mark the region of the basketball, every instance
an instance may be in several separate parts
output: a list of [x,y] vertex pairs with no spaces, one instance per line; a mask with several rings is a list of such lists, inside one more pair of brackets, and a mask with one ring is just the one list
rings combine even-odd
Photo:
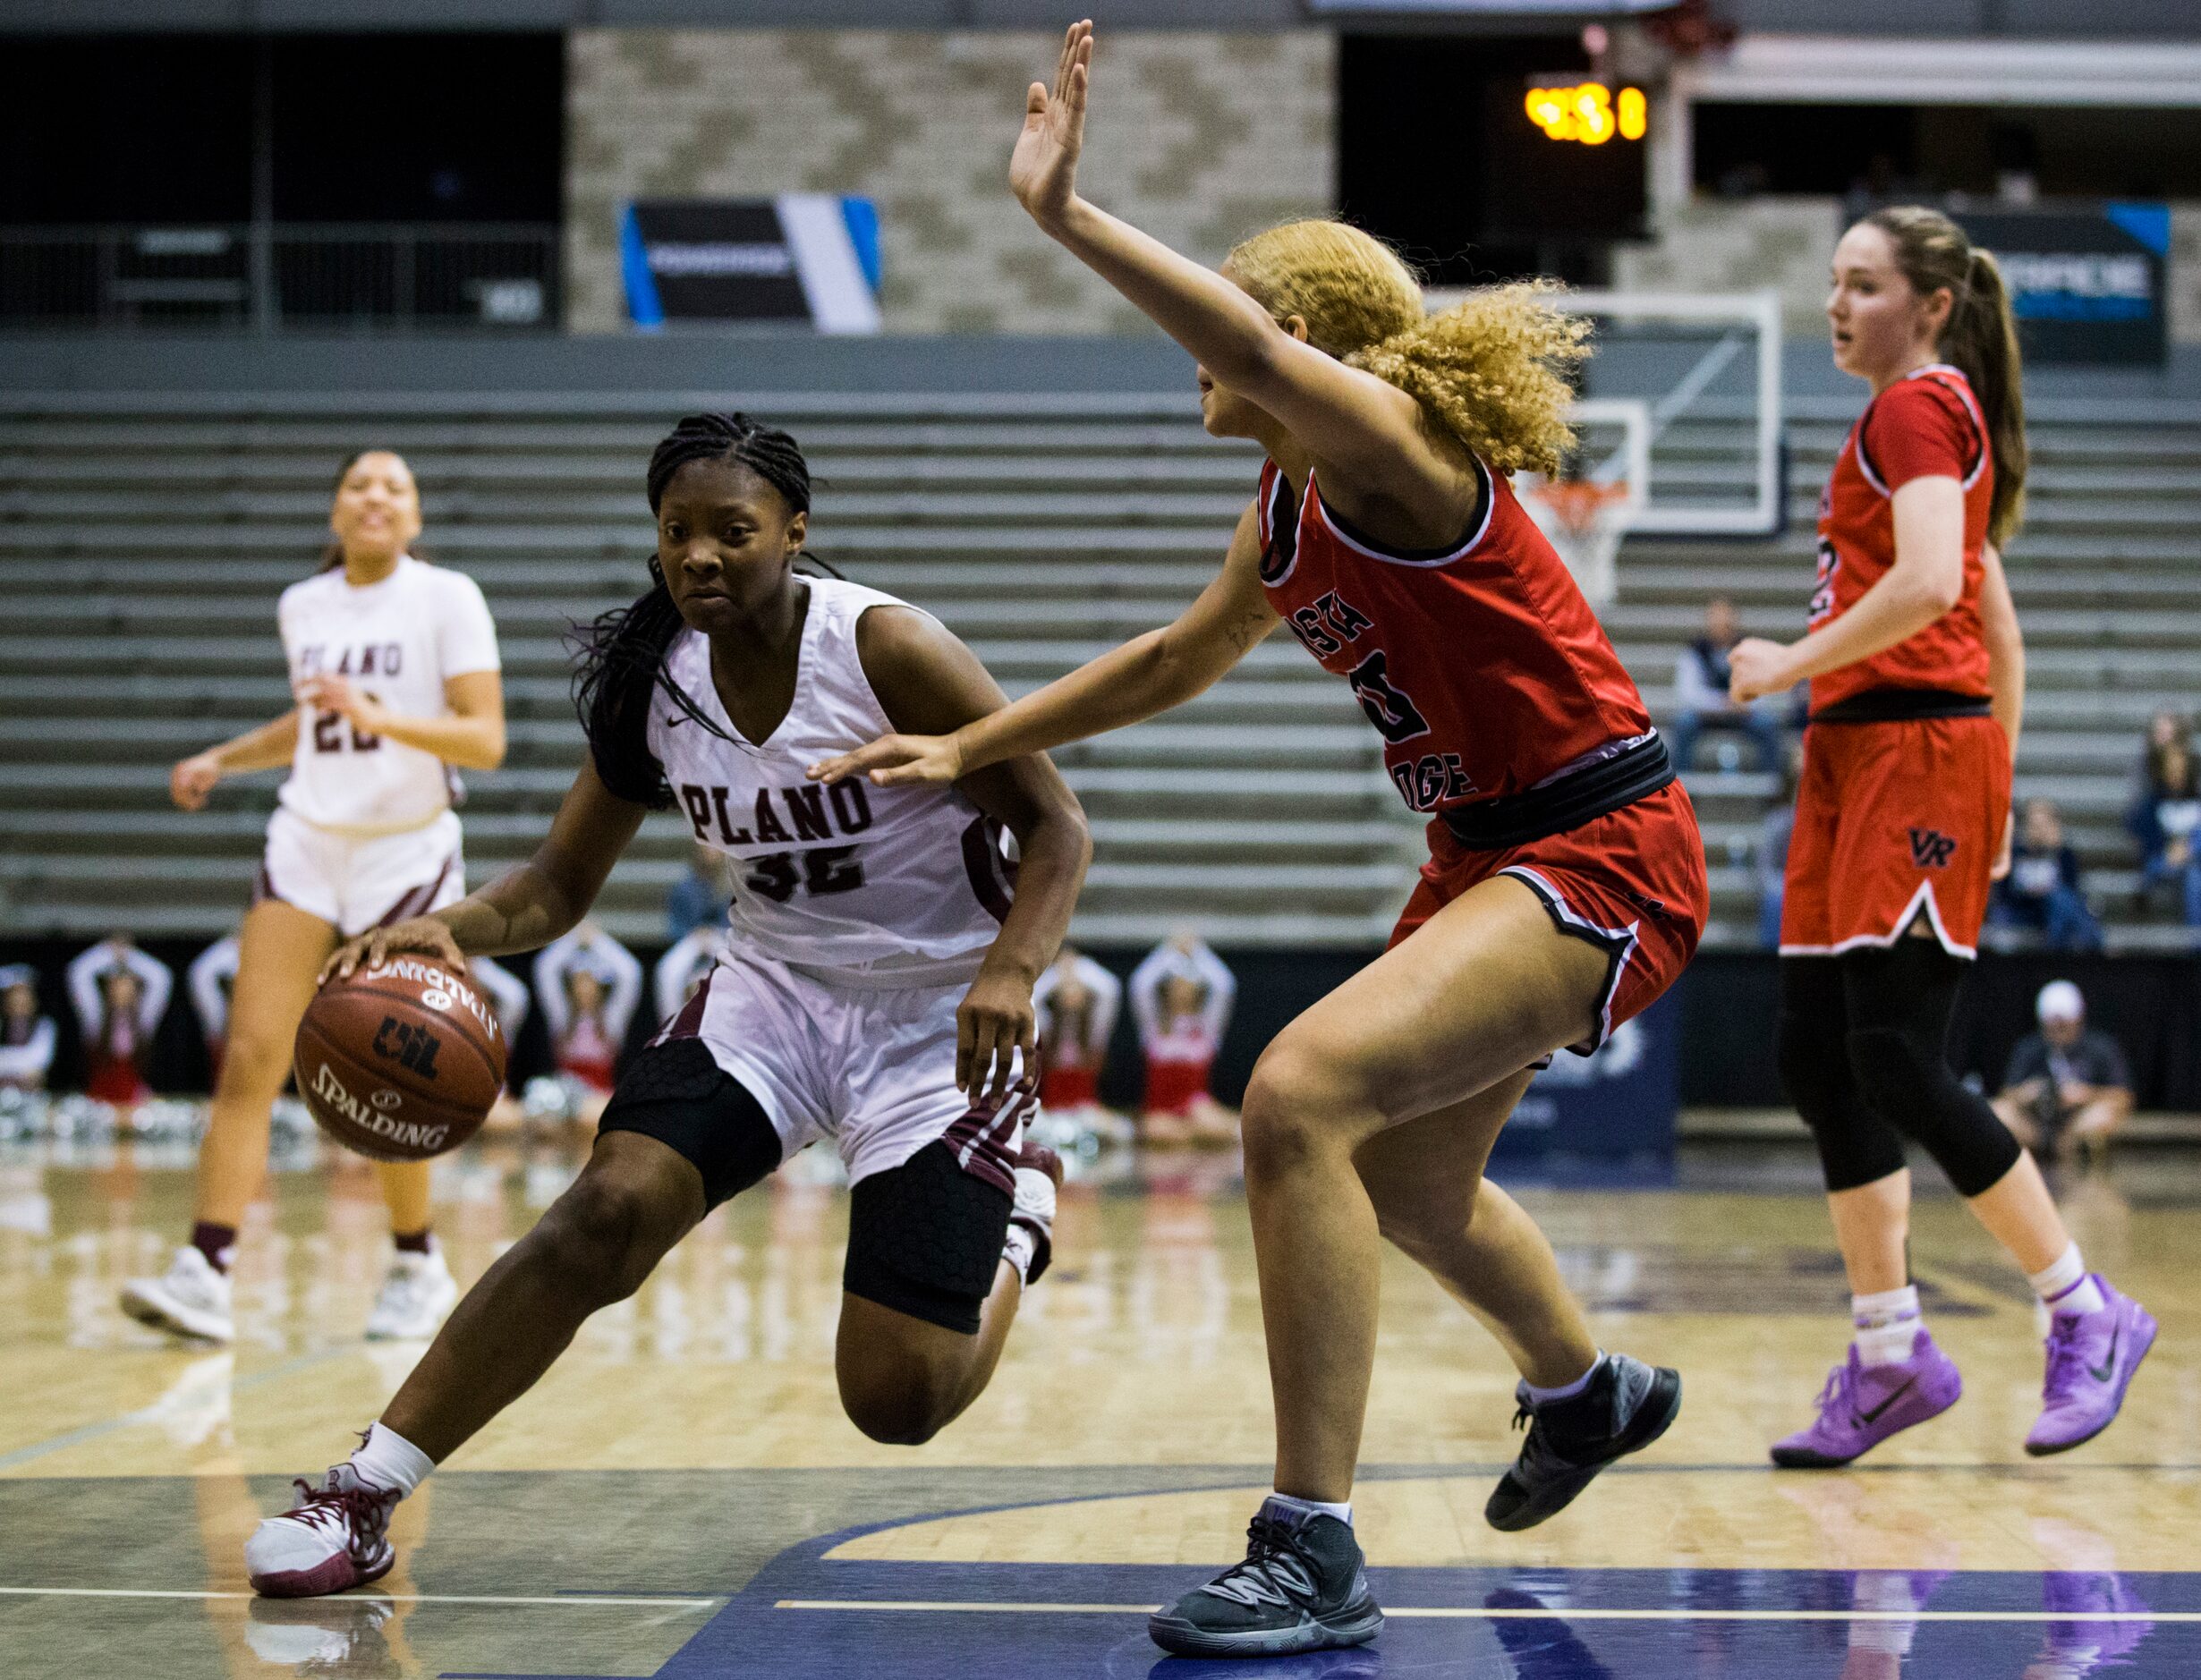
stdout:
[[317,1123],[334,1139],[361,1155],[388,1162],[427,1158],[462,1145],[480,1127],[505,1083],[506,1048],[493,1006],[469,980],[429,959],[402,955],[324,986],[305,1012],[295,1039],[293,1064],[300,1095]]

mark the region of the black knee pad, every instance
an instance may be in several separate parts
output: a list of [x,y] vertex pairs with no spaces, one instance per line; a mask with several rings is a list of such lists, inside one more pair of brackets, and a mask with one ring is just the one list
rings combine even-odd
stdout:
[[981,1327],[982,1305],[992,1289],[1006,1241],[1012,1200],[1008,1193],[964,1170],[949,1145],[939,1141],[922,1149],[900,1167],[871,1175],[853,1186],[843,1285],[847,1293],[962,1334],[975,1335]]
[[682,1039],[646,1048],[630,1065],[599,1121],[599,1134],[630,1130],[656,1139],[689,1160],[703,1179],[707,1208],[713,1208],[770,1175],[780,1164],[782,1142],[760,1103],[745,1087],[721,1070],[700,1039]]
[[1964,1087],[1949,1065],[1944,1047],[1956,995],[1968,964],[1945,952],[1933,940],[1904,937],[1891,949],[1846,957],[1849,1024],[1847,1040],[1850,1067],[1866,1104],[1928,1151],[1960,1194],[1971,1198],[1993,1186],[2016,1163],[2022,1150],[1984,1098]]
[[1963,1197],[1977,1196],[2001,1180],[2016,1163],[2021,1148],[1983,1098],[1961,1085],[1948,1065],[1937,1033],[1930,1039],[1915,1031],[1879,1026],[1853,1028],[1848,1036],[1849,1058],[1866,1103],[1925,1149]]
[[1776,1050],[1782,1087],[1814,1135],[1829,1191],[1840,1192],[1876,1181],[1903,1167],[1905,1162],[1900,1137],[1863,1103],[1850,1064],[1846,1040],[1847,1018],[1840,971],[1835,958],[1784,958],[1780,964],[1781,998]]

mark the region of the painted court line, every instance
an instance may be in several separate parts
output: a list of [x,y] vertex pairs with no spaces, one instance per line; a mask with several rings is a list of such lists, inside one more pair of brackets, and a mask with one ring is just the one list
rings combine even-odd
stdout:
[[[1958,1623],[2201,1623],[2201,1612],[1903,1611],[1810,1609],[1580,1608],[1385,1608],[1384,1615],[1391,1618],[1644,1621],[1702,1621]],[[779,1599],[776,1609],[812,1611],[1147,1615],[1160,1606],[1054,1602],[895,1600]]]
[[[332,1605],[367,1603],[537,1607],[552,1605],[573,1608],[620,1607],[714,1609],[725,1602],[724,1599],[579,1595],[574,1596],[530,1596],[364,1594],[357,1596],[334,1595],[329,1601]],[[121,1599],[213,1600],[249,1599],[259,1596],[249,1591],[175,1591],[0,1586],[0,1595]]]

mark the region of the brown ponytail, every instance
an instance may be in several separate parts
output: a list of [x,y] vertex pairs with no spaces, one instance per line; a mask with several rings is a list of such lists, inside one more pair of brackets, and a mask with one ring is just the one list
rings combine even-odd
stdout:
[[1941,353],[1967,376],[1985,419],[1994,474],[1987,536],[2000,547],[2015,535],[2023,518],[2027,459],[2024,424],[2021,356],[2013,314],[1999,266],[1990,252],[1974,246],[1960,227],[1937,210],[1902,205],[1876,211],[1863,220],[1889,235],[1899,268],[1922,297],[1944,288],[1951,293],[1952,307],[1941,339]]

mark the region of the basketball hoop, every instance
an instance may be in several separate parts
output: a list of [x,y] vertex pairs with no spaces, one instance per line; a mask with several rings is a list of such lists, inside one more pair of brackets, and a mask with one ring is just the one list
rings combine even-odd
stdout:
[[1630,488],[1624,480],[1604,481],[1591,478],[1568,477],[1536,479],[1524,474],[1526,507],[1569,570],[1582,591],[1593,606],[1608,605],[1617,593],[1617,551],[1627,524],[1631,504]]

